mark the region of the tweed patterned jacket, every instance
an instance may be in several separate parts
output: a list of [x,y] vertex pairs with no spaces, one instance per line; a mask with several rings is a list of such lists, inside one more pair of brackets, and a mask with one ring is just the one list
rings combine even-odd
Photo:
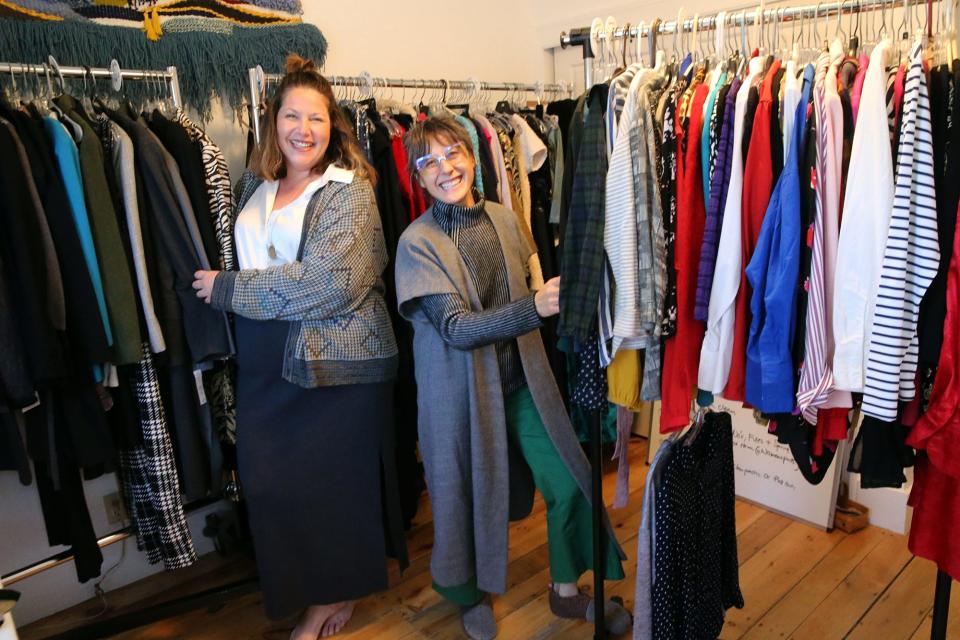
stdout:
[[[349,184],[331,182],[316,192],[309,202],[297,261],[274,267],[221,272],[216,278],[211,302],[214,307],[252,319],[290,321],[290,331],[284,356],[283,379],[303,387],[312,387],[381,382],[396,378],[398,352],[384,296],[384,286],[381,275],[389,261],[373,189],[368,180],[357,177]],[[238,199],[237,212],[241,210],[263,181],[247,171],[237,185]]]

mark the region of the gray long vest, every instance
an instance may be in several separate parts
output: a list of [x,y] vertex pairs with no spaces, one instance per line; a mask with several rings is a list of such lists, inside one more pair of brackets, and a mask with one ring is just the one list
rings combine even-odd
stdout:
[[[505,593],[508,561],[508,520],[526,517],[532,508],[534,487],[531,473],[521,455],[508,444],[504,403],[495,348],[493,344],[465,352],[447,345],[414,300],[432,294],[458,294],[475,310],[482,310],[479,296],[455,244],[436,222],[430,209],[409,226],[399,240],[396,262],[396,285],[400,312],[415,327],[414,349],[419,411],[419,436],[433,512],[435,539],[431,561],[432,579],[445,588],[463,584],[475,576],[481,591]],[[538,330],[516,338],[527,383],[548,435],[585,496],[590,500],[590,469],[568,417]],[[528,294],[525,266],[534,250],[522,235],[516,214],[500,205],[488,202],[485,208],[497,232],[507,268],[511,301]],[[627,558],[618,544],[616,550],[621,559]]]

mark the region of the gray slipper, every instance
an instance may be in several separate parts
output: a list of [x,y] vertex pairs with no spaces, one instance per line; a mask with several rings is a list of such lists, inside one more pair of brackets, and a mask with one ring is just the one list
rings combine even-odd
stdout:
[[497,634],[497,626],[493,613],[490,595],[471,607],[461,607],[462,624],[466,633],[471,640],[493,640]]
[[[577,595],[569,597],[561,597],[554,589],[550,587],[549,600],[551,611],[559,617],[573,619],[583,619],[589,622],[594,622],[594,600],[582,589]],[[632,628],[632,616],[619,601],[607,600],[604,606],[604,625],[609,633],[616,635],[624,634]]]

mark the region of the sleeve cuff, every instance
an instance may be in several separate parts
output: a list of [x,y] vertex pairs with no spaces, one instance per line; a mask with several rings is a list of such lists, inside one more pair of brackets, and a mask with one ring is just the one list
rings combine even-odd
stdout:
[[237,272],[233,271],[222,271],[215,277],[211,298],[211,306],[218,310],[229,312],[233,312],[232,304]]
[[536,294],[531,292],[524,300],[522,307],[521,316],[524,322],[524,326],[529,327],[531,330],[542,327],[544,320],[539,314],[536,307],[535,298]]

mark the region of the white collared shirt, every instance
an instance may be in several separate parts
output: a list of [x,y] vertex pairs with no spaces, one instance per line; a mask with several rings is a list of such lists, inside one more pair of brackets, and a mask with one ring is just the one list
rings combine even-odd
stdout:
[[834,304],[831,318],[835,343],[832,366],[836,388],[862,393],[865,385],[871,337],[887,240],[894,203],[894,170],[886,139],[882,134],[887,123],[886,106],[886,57],[893,44],[891,40],[884,40],[874,48],[864,81],[859,114],[852,145],[842,219],[839,235],[837,265],[834,275]]
[[331,181],[349,184],[353,181],[354,172],[331,164],[323,174],[311,181],[297,198],[281,208],[275,209],[274,205],[280,181],[264,181],[249,199],[238,216],[235,226],[235,239],[238,261],[240,269],[259,269],[286,264],[297,260],[307,207],[313,195]]

